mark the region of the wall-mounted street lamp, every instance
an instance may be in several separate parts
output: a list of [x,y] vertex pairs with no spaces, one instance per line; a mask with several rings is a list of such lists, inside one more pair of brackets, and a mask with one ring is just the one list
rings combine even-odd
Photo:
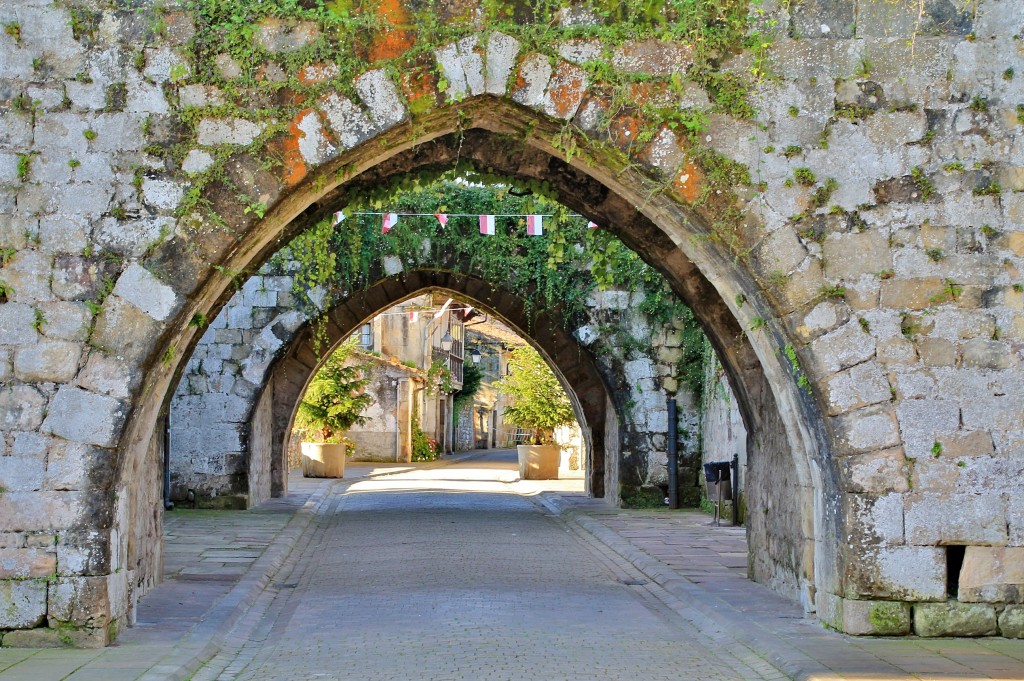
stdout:
[[480,352],[475,348],[471,349],[469,354],[471,359],[474,364],[478,364],[481,362],[482,356]]
[[451,351],[455,339],[451,336],[450,331],[446,331],[444,335],[440,340],[440,345],[441,349],[445,354]]

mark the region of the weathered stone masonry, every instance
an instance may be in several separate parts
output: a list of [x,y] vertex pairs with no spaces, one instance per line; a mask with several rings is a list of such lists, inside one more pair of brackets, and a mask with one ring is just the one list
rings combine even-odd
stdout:
[[[756,65],[772,75],[751,88],[756,115],[749,121],[716,112],[722,101],[692,81],[669,82],[688,65],[689,46],[644,42],[556,41],[534,54],[512,36],[487,31],[488,16],[472,12],[463,40],[437,46],[415,83],[374,64],[335,91],[292,91],[305,106],[281,133],[237,98],[244,66],[223,58],[216,73],[189,61],[196,25],[185,8],[127,11],[101,4],[25,0],[0,6],[0,23],[18,26],[0,34],[0,381],[0,628],[5,646],[46,641],[102,645],[131,615],[133,604],[160,574],[161,413],[200,333],[196,314],[213,318],[230,295],[232,272],[255,271],[280,242],[373,184],[462,158],[517,178],[547,180],[564,204],[605,225],[661,271],[703,322],[736,393],[749,437],[748,515],[753,577],[798,597],[828,623],[855,633],[1024,633],[1019,565],[1024,564],[1024,406],[1024,59],[1024,7],[1019,0],[982,0],[965,11],[948,2],[844,2],[764,7],[763,27],[773,38],[763,63],[744,50],[722,61],[742,79]],[[267,79],[296,66],[285,58],[319,36],[318,27],[283,17],[264,20],[254,32]],[[626,101],[656,104],[631,108],[577,63],[593,56],[652,78]],[[753,186],[728,188],[707,147],[750,168]],[[693,140],[658,117],[666,110],[692,115],[703,109],[710,124]],[[418,40],[414,31],[391,32],[373,53],[390,59]],[[584,11],[566,11],[561,20],[583,27],[597,19]],[[201,183],[207,166],[223,177]],[[175,144],[185,153],[156,155]]]

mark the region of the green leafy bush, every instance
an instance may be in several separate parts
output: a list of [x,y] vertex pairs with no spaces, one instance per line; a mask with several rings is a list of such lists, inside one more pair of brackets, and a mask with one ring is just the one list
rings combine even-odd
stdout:
[[552,442],[554,429],[559,426],[570,425],[575,422],[575,416],[566,393],[546,363],[536,350],[526,345],[512,350],[509,360],[510,374],[494,384],[498,390],[514,399],[512,406],[506,407],[504,413],[505,421],[531,432],[534,444]]
[[356,344],[353,340],[344,344],[332,353],[315,375],[300,402],[295,421],[296,426],[304,429],[321,442],[340,442],[342,434],[354,425],[366,423],[362,413],[374,401],[371,396],[363,392],[368,380],[366,373],[369,363],[349,364],[349,360],[356,348]]

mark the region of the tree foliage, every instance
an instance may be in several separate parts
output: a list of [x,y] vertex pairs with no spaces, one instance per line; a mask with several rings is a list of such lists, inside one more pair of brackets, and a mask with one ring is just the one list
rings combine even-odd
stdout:
[[505,421],[531,431],[534,443],[539,444],[552,441],[555,427],[574,424],[575,416],[566,393],[543,358],[531,346],[522,346],[512,350],[508,361],[510,374],[494,384],[500,392],[513,398],[513,406],[506,407],[504,413]]
[[300,402],[295,421],[297,426],[313,433],[323,442],[339,442],[343,433],[354,425],[363,423],[367,420],[361,413],[373,403],[373,398],[363,391],[369,379],[367,372],[370,363],[352,364],[348,362],[357,348],[355,339],[345,343],[332,353],[315,375]]

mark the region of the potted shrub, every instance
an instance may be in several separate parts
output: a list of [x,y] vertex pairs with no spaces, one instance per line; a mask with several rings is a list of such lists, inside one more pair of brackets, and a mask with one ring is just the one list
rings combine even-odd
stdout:
[[349,428],[366,420],[361,414],[373,401],[372,397],[362,392],[369,379],[364,374],[368,364],[350,364],[348,361],[356,348],[355,340],[345,343],[332,353],[313,378],[300,402],[294,424],[310,435],[312,441],[301,442],[303,477],[344,478],[345,459],[352,442],[343,436]]
[[523,346],[512,350],[509,360],[509,374],[495,384],[500,391],[514,399],[512,405],[505,408],[504,417],[507,422],[530,432],[531,443],[517,446],[520,477],[524,479],[557,479],[561,454],[560,447],[554,443],[554,431],[556,427],[574,424],[575,416],[568,398],[557,379],[539,353],[529,346]]

